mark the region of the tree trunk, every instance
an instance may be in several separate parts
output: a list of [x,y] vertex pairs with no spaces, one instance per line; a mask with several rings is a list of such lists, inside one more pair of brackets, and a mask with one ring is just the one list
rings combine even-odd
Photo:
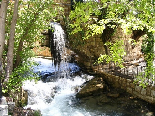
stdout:
[[7,8],[9,0],[2,0],[0,12],[0,99],[2,96],[2,91],[1,80],[2,66],[2,58],[4,45],[5,39],[5,22],[6,18]]
[[23,39],[21,39],[19,43],[18,50],[17,51],[16,60],[14,66],[14,68],[18,67],[21,62],[21,58],[20,53],[22,52],[23,44]]
[[10,36],[8,46],[7,58],[7,62],[6,73],[5,82],[7,82],[9,78],[11,73],[12,73],[13,67],[13,58],[14,44],[15,29],[15,28],[17,20],[18,12],[18,6],[19,0],[15,0],[14,9],[13,19],[12,20],[10,30]]
[[[155,55],[155,33],[153,33],[154,39],[154,41],[153,52]],[[153,75],[153,85],[155,85],[155,75]],[[155,60],[153,58],[153,68],[155,68]],[[155,23],[154,26],[155,28]]]
[[0,60],[2,60],[3,51],[5,39],[5,22],[7,10],[8,2],[10,0],[2,0],[0,12]]

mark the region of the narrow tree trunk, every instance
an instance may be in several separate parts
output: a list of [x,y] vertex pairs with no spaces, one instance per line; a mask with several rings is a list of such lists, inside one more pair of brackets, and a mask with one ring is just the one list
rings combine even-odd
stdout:
[[16,56],[16,60],[14,66],[14,68],[18,67],[21,62],[21,58],[20,53],[22,52],[23,44],[23,40],[21,39],[19,43],[19,44]]
[[2,0],[0,11],[0,102],[1,104],[2,92],[2,87],[1,83],[2,71],[3,70],[2,65],[2,59],[4,46],[5,38],[5,22],[7,10],[7,8],[9,0]]
[[1,104],[2,92],[2,88],[1,81],[2,69],[2,63],[0,61],[0,104]]
[[7,58],[7,62],[6,73],[5,82],[7,82],[9,78],[11,73],[12,73],[13,67],[13,58],[14,44],[15,29],[15,28],[17,20],[18,12],[18,6],[19,0],[15,0],[14,9],[13,19],[12,20],[10,30],[10,36],[8,46]]
[[10,0],[2,0],[0,11],[0,64],[2,64],[2,58],[4,46],[5,38],[5,22],[7,10],[8,2]]
[[[17,52],[16,53],[16,57],[15,55],[16,59],[15,64],[14,63],[14,68],[18,67],[22,61],[21,58],[20,53],[22,52],[24,39],[25,39],[27,35],[29,30],[28,31],[29,26],[25,29],[26,31],[21,38],[19,43]],[[31,23],[30,22],[30,24],[31,24]]]
[[6,18],[7,8],[9,0],[2,0],[0,12],[0,100],[1,102],[2,92],[1,80],[2,74],[1,76],[2,70],[2,58],[4,45],[5,39],[5,22]]
[[5,39],[5,22],[7,10],[8,2],[10,0],[2,0],[0,12],[0,61],[2,58],[4,45]]
[[[154,39],[154,45],[153,48],[154,46],[153,50],[154,54],[155,54],[155,33],[153,33]],[[155,84],[155,75],[153,75],[153,87]],[[153,58],[153,68],[155,68],[155,62]],[[155,25],[154,26],[155,28]]]

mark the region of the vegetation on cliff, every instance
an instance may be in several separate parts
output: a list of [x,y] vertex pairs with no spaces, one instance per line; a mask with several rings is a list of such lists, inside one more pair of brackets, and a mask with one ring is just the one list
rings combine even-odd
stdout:
[[[88,2],[79,2],[75,4],[75,10],[71,11],[69,18],[70,18],[70,25],[69,23],[70,30],[70,34],[74,34],[78,33],[82,35],[83,40],[95,35],[102,34],[104,30],[109,29],[110,29],[111,33],[112,34],[116,28],[121,27],[123,30],[125,34],[133,34],[133,35],[130,41],[138,41],[139,37],[143,36],[145,33],[147,36],[145,41],[144,39],[144,43],[142,47],[142,51],[144,55],[145,59],[147,63],[147,67],[144,74],[141,75],[145,75],[143,79],[142,76],[138,76],[137,80],[135,81],[140,82],[140,85],[144,87],[148,84],[150,80],[154,81],[154,72],[153,61],[154,57],[153,48],[154,42],[153,35],[155,32],[155,2],[152,0],[142,0],[138,1],[132,0],[122,0],[124,1],[118,0],[102,0],[99,2],[90,1]],[[115,41],[115,43],[110,43],[110,36],[107,37],[105,41],[104,41],[106,46],[110,47],[110,53],[112,54],[101,55],[98,60],[99,63],[106,59],[107,62],[111,61],[115,62],[115,64],[121,67],[123,62],[123,57],[126,53],[120,49],[118,48],[122,46],[123,46],[123,42],[120,46],[120,41]],[[75,39],[78,43],[78,38],[72,38]]]

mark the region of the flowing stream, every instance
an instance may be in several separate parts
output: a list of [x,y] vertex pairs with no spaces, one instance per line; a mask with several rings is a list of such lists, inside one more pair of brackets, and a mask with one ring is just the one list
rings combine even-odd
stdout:
[[[81,74],[75,76],[62,78],[58,77],[59,78],[55,77],[51,82],[44,82],[41,80],[37,82],[31,81],[26,81],[24,85],[23,86],[24,89],[28,91],[29,98],[28,99],[28,104],[26,108],[32,107],[31,108],[36,110],[40,110],[43,116],[148,116],[145,114],[152,112],[151,108],[150,107],[146,102],[136,99],[129,99],[130,96],[125,94],[124,95],[117,98],[109,98],[108,100],[101,95],[102,96],[92,96],[81,99],[80,100],[75,97],[76,93],[77,93],[76,88],[80,86],[87,81],[95,77],[85,74]],[[52,62],[48,59],[38,58],[33,59],[40,64],[38,67],[35,67],[35,71],[46,72],[53,72],[55,71],[55,67],[54,67]],[[70,70],[74,70],[75,72],[79,70],[77,65],[70,63],[68,64]],[[147,115],[150,116],[154,116],[152,115]],[[105,102],[102,101],[105,100]]]
[[41,65],[34,67],[34,71],[36,72],[40,72],[40,74],[41,80],[37,82],[33,81],[25,81],[23,85],[24,90],[28,90],[28,105],[25,107],[27,108],[31,107],[33,109],[40,110],[42,115],[45,116],[145,116],[152,111],[149,106],[148,104],[143,101],[136,99],[129,99],[131,95],[125,94],[124,93],[122,97],[104,99],[104,96],[91,96],[81,99],[77,99],[75,96],[78,91],[77,87],[78,88],[87,81],[95,77],[83,73],[73,74],[80,71],[80,68],[74,63],[68,63],[66,59],[65,52],[64,48],[65,44],[64,32],[61,27],[58,23],[51,23],[54,27],[54,32],[53,39],[54,37],[52,48],[58,49],[55,51],[55,55],[59,55],[59,58],[58,56],[54,58],[54,62],[53,63],[51,59],[39,58],[35,58],[33,59]]
[[[28,106],[26,107],[30,107],[33,109],[37,109],[41,110],[42,115],[45,116],[84,116],[81,114],[82,110],[83,109],[75,109],[72,105],[75,100],[75,93],[76,93],[74,88],[83,84],[86,80],[86,78],[91,80],[92,76],[85,75],[83,74],[84,75],[65,78],[57,78],[52,82],[47,82],[45,83],[41,81],[38,81],[37,83],[33,81],[26,81],[23,87],[26,90],[28,90],[29,96],[28,102]],[[39,58],[34,59],[40,63],[40,66],[36,68],[35,72],[36,71],[42,71],[40,72],[46,71],[44,72],[55,71],[51,69],[55,67],[52,64],[51,60]],[[69,68],[77,69],[78,67],[74,64],[67,64],[71,67]]]

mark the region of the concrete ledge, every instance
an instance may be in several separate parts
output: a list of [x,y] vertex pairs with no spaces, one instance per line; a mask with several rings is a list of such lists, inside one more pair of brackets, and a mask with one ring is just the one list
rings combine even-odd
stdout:
[[0,105],[7,105],[6,98],[3,96],[1,99]]
[[0,105],[0,116],[8,116],[8,105]]

